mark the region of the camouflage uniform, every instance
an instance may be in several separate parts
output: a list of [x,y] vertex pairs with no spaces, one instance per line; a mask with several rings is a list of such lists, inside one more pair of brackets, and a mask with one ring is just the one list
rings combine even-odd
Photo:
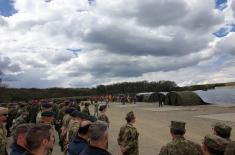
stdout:
[[201,149],[199,145],[191,141],[187,140],[182,136],[176,136],[173,141],[169,143],[165,146],[162,147],[160,151],[159,155],[202,155]]
[[86,105],[82,111],[84,113],[88,115],[90,115],[89,107],[86,107]]
[[118,139],[118,143],[125,151],[124,150],[123,155],[137,155],[139,154],[138,147],[138,140],[139,134],[137,130],[134,126],[130,124],[125,124],[127,125],[122,126],[120,130]]
[[0,126],[0,155],[7,155],[6,147],[7,143],[7,139],[6,134],[7,134],[6,130],[3,125],[2,123]]
[[18,125],[25,123],[27,123],[26,119],[21,116],[23,115],[20,116],[17,118],[16,119],[13,123],[12,127],[12,131],[15,130]]
[[[216,135],[207,135],[204,137],[203,144],[206,148],[207,146],[207,149],[203,151],[207,151],[208,153],[213,155],[214,154],[224,154],[226,147],[229,141]],[[213,150],[213,153],[209,151],[212,150]],[[231,155],[233,154],[228,154]]]
[[69,124],[66,138],[68,140],[66,140],[69,144],[77,135],[77,133],[80,126],[80,121],[76,120],[72,120],[74,119],[70,120]]
[[109,126],[109,122],[110,123],[108,118],[106,114],[105,113],[101,113],[98,117],[98,120],[105,121]]
[[99,106],[98,102],[95,102],[94,105],[94,116],[98,117],[98,112]]
[[68,129],[69,123],[71,119],[71,116],[69,114],[65,114],[67,115],[64,115],[62,125],[63,130],[61,134],[63,134],[61,136],[63,144],[64,152],[65,155],[67,154],[67,149],[68,143],[67,139],[68,140],[66,136],[67,136]]
[[36,123],[39,123],[41,119],[41,115],[42,111],[39,111],[36,117]]
[[8,114],[6,126],[5,125],[7,132],[7,137],[10,137],[11,135],[11,133],[10,128],[11,128],[13,124],[13,120],[17,117],[17,109],[14,107],[10,107],[9,109],[9,113]]
[[231,143],[230,141],[225,150],[225,151],[224,155],[235,155],[235,141],[231,141]]

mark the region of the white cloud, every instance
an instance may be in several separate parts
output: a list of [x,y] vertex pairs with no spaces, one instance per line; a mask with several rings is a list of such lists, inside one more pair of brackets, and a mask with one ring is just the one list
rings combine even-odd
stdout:
[[[16,64],[20,67],[14,71],[20,72],[20,76],[14,76],[15,82],[8,82],[9,86],[24,87],[50,87],[54,86],[73,87],[79,86],[83,87],[88,86],[93,86],[97,84],[129,80],[133,81],[146,79],[149,80],[160,80],[169,79],[177,82],[183,85],[185,84],[202,83],[208,81],[218,81],[222,79],[211,69],[210,76],[199,66],[204,63],[216,63],[215,57],[219,59],[222,51],[233,54],[233,35],[223,39],[217,39],[211,34],[227,22],[227,17],[228,13],[219,11],[214,9],[214,0],[210,0],[203,2],[195,0],[177,0],[160,1],[152,0],[130,0],[126,1],[122,0],[97,0],[95,5],[89,6],[88,0],[53,0],[49,2],[42,0],[15,0],[15,7],[18,12],[10,17],[0,17],[0,54],[11,61],[5,70],[10,70],[14,72],[12,65]],[[226,80],[231,81],[229,71],[222,71],[226,69],[220,65],[221,74]],[[77,55],[66,49],[81,49]],[[226,58],[224,61],[232,62],[234,60]],[[207,68],[206,65],[202,68]]]

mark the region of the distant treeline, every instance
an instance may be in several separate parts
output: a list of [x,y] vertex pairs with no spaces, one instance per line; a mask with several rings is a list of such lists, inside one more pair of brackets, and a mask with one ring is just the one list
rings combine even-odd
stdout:
[[187,90],[191,91],[198,90],[204,90],[213,89],[220,86],[225,86],[225,84],[215,84],[197,85],[182,87],[177,86],[177,84],[173,81],[166,81],[150,82],[146,81],[132,82],[126,82],[118,83],[107,85],[99,85],[94,88],[60,88],[38,89],[34,88],[28,89],[23,88],[19,89],[13,88],[8,88],[4,85],[3,84],[1,88],[1,80],[0,83],[0,103],[3,102],[26,101],[28,101],[34,99],[58,98],[71,97],[85,96],[102,95],[107,95],[112,94],[110,95],[128,94],[133,95],[140,92],[160,92],[179,91],[183,91]]

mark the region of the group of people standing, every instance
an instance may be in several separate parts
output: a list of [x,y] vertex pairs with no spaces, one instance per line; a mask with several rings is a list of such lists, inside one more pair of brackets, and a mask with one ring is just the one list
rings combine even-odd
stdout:
[[[0,155],[8,155],[8,151],[11,155],[51,155],[53,152],[53,147],[55,143],[56,130],[59,136],[59,144],[64,155],[111,155],[108,151],[110,120],[106,114],[107,106],[96,102],[94,105],[95,112],[92,116],[89,109],[90,103],[84,103],[84,105],[80,105],[79,102],[69,101],[58,102],[52,101],[39,101],[37,102],[17,104],[5,107],[0,107]],[[170,133],[173,140],[161,148],[159,155],[235,155],[235,143],[230,140],[230,136],[232,128],[226,124],[220,123],[213,124],[213,134],[205,136],[201,146],[189,140],[185,139],[186,127],[185,129],[186,123],[181,121],[171,121],[170,128]],[[117,140],[120,150],[123,155],[139,155],[139,148],[138,144],[139,140],[139,133],[135,126],[136,116],[132,110],[125,115],[126,123],[120,129]],[[7,136],[12,136],[13,140],[9,152],[7,149]]]

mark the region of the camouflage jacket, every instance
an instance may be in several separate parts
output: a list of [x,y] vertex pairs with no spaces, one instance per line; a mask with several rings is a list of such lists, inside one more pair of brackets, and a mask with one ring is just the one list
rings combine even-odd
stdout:
[[191,141],[187,140],[183,137],[181,136],[177,136],[174,140],[170,142],[166,145],[161,148],[159,155],[202,155],[201,149],[199,145]]
[[128,155],[137,155],[139,154],[138,147],[138,140],[139,134],[136,128],[130,124],[125,124],[127,125],[122,126],[119,133],[118,140],[118,144],[125,150],[123,154]]
[[81,111],[84,113],[88,115],[90,115],[90,112],[88,107],[83,107],[85,108]]
[[101,113],[98,117],[98,120],[104,121],[109,124],[110,123],[108,118],[106,114],[105,113]]
[[70,142],[77,136],[77,133],[79,129],[80,125],[80,121],[74,120],[71,119],[69,123],[67,134],[67,141]]
[[0,125],[0,155],[7,155],[6,148],[7,141],[6,132],[7,134],[6,130],[3,125]]
[[12,130],[15,130],[16,129],[18,125],[25,123],[27,123],[25,119],[21,116],[20,116],[17,118],[16,119],[13,123],[12,128]]

